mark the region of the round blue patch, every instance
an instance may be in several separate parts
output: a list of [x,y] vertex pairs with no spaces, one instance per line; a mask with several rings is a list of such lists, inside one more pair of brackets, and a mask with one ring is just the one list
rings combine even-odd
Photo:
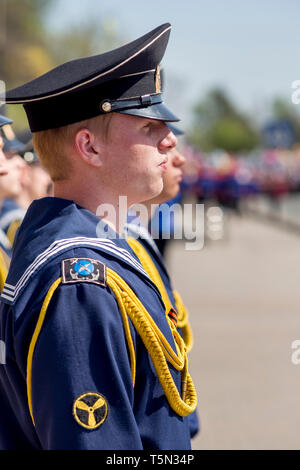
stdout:
[[93,273],[94,269],[94,267],[93,263],[88,260],[80,260],[75,264],[74,269],[78,274],[83,276],[87,276]]

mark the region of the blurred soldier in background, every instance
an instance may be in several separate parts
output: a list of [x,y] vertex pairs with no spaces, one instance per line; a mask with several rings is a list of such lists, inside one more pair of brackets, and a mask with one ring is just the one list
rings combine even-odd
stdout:
[[0,227],[5,233],[9,241],[11,251],[16,232],[23,219],[26,211],[18,204],[17,199],[22,193],[22,176],[26,166],[26,164],[21,156],[25,150],[25,146],[21,141],[17,139],[11,125],[7,124],[2,127],[1,132],[4,144],[3,151],[7,161],[8,174],[1,179],[0,180],[0,203],[1,207],[0,212]]
[[[182,168],[185,162],[185,158],[175,147],[167,151],[168,159],[166,164],[167,168],[163,175],[163,190],[159,195],[142,203],[147,210],[143,221],[137,216],[134,205],[128,214],[128,222],[125,227],[125,232],[128,237],[127,240],[129,244],[138,257],[146,272],[156,285],[160,292],[165,305],[166,313],[175,324],[184,340],[188,353],[192,349],[193,341],[193,334],[189,323],[187,310],[184,305],[178,292],[174,289],[161,253],[157,246],[157,239],[153,239],[147,228],[153,211],[153,207],[166,202],[175,200],[180,190],[180,184],[182,177]],[[199,422],[196,409],[188,418],[191,437],[193,437],[199,432]],[[175,136],[184,134],[180,129],[168,122],[168,126]],[[136,206],[137,212],[141,205]],[[146,221],[146,214],[148,214],[148,218]]]
[[26,210],[34,200],[51,195],[52,185],[50,177],[47,171],[45,170],[33,148],[32,140],[31,139],[24,149],[23,157],[25,164],[22,173],[22,178],[21,182],[22,186],[22,190],[16,198],[17,205]]
[[[164,188],[161,194],[157,198],[153,199],[148,206],[158,204],[167,204],[170,208],[175,204],[180,203],[181,199],[180,185],[182,180],[182,167],[185,162],[185,158],[176,148],[169,152],[168,170],[164,176]],[[151,220],[149,220],[149,229],[152,234],[155,234],[155,243],[160,252],[162,257],[165,257],[166,251],[166,247],[172,236],[175,228],[175,214],[173,210],[167,211],[161,211],[158,206],[154,213],[152,213]],[[184,134],[179,128],[168,122],[168,126],[175,136],[177,137]]]
[[[8,270],[10,258],[9,258],[11,247],[10,243],[4,231],[0,227],[0,290],[2,291],[4,285]],[[8,175],[8,162],[3,151],[4,144],[4,140],[0,131],[0,174],[1,178],[6,178]],[[12,121],[8,119],[4,116],[0,114],[0,128],[1,128],[12,123]],[[2,190],[2,194],[4,193]]]
[[7,164],[9,171],[7,175],[0,180],[0,201],[2,204],[0,211],[0,227],[5,233],[9,242],[10,251],[13,244],[16,233],[25,215],[27,209],[33,200],[41,198],[50,195],[51,181],[50,177],[46,171],[42,166],[36,154],[33,150],[32,139],[26,144],[22,143],[16,136],[10,124],[6,124],[1,128],[1,132],[4,144],[3,151],[7,160]]

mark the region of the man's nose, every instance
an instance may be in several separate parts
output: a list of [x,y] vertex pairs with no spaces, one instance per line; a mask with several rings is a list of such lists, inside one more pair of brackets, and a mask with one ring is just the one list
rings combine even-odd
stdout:
[[10,160],[11,163],[13,167],[20,169],[23,169],[26,165],[25,161],[23,159],[19,154],[15,154]]
[[159,145],[159,149],[162,150],[169,150],[177,146],[177,139],[175,135],[169,130],[167,126],[166,127],[167,132],[165,137],[160,141]]
[[176,152],[174,160],[174,165],[178,167],[182,167],[184,164],[186,160],[185,156],[181,153],[177,151]]

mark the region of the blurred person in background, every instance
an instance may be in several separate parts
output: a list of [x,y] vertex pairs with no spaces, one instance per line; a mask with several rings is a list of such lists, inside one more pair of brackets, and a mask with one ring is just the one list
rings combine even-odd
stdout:
[[[11,246],[9,241],[4,231],[0,227],[0,290],[2,291],[4,285],[8,270],[10,259],[11,250]],[[7,178],[9,170],[10,165],[8,165],[8,162],[3,151],[4,145],[4,140],[0,131],[0,182],[3,177],[4,181],[3,187],[5,187],[7,182]],[[0,130],[4,126],[8,125],[13,122],[1,114],[0,116]],[[1,194],[4,194],[4,192],[1,188]],[[0,205],[1,203],[1,195],[0,197]]]
[[[187,310],[183,303],[179,293],[174,289],[162,255],[156,243],[162,240],[153,239],[147,227],[150,221],[154,207],[167,201],[175,201],[180,191],[180,184],[183,172],[182,168],[185,162],[185,158],[175,147],[167,151],[168,160],[166,164],[167,168],[163,175],[163,190],[159,195],[149,200],[142,203],[146,209],[145,216],[148,215],[148,220],[142,220],[136,216],[140,205],[131,208],[128,214],[128,222],[125,227],[128,243],[136,254],[148,275],[154,281],[160,292],[165,305],[166,313],[175,324],[184,340],[188,353],[192,349],[193,343],[193,336],[191,327],[189,323]],[[191,438],[195,437],[199,430],[199,420],[197,414],[197,409],[188,418]],[[184,134],[180,129],[168,122],[168,126],[175,136]]]
[[[170,207],[181,202],[181,194],[180,187],[183,175],[182,168],[185,162],[185,158],[178,150],[178,148],[174,148],[168,154],[169,161],[167,162],[168,170],[164,175],[164,188],[161,194],[152,200],[148,201],[144,203],[147,208],[150,209],[150,207],[155,205],[166,204]],[[166,247],[174,231],[174,211],[171,210],[167,215],[157,207],[154,213],[151,214],[151,218],[149,221],[149,229],[152,234],[155,234],[155,242],[157,247],[160,252],[162,257],[165,257]],[[179,128],[169,123],[168,126],[175,136],[177,137],[184,134]]]
[[52,183],[49,175],[42,165],[37,155],[33,150],[32,139],[26,146],[23,157],[25,164],[23,168],[21,180],[22,190],[16,199],[17,204],[22,208],[26,210],[34,200],[53,195],[52,194]]
[[2,179],[0,181],[0,201],[1,206],[0,211],[0,227],[5,233],[9,241],[11,248],[13,244],[16,232],[22,221],[26,211],[19,205],[17,200],[23,192],[22,177],[23,173],[26,168],[26,164],[21,156],[24,152],[25,146],[21,141],[17,139],[11,125],[7,124],[1,128],[1,132],[4,146],[3,147],[3,151],[6,158],[9,171],[7,175]]

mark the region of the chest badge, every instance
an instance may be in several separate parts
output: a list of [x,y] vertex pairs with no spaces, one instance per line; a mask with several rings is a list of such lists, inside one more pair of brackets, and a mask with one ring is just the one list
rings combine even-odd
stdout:
[[107,417],[108,413],[108,405],[107,401],[104,396],[98,393],[94,392],[89,392],[83,394],[76,399],[73,405],[73,413],[74,417],[78,424],[89,430],[93,430],[97,428],[104,423]]

